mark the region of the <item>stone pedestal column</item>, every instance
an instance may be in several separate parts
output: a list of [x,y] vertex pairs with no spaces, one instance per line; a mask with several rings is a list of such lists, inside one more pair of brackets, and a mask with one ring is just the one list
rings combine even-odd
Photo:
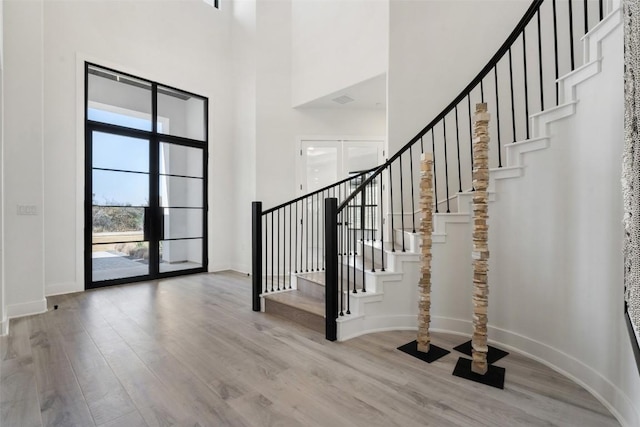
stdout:
[[474,330],[472,338],[472,372],[483,375],[488,371],[487,356],[488,349],[487,340],[488,279],[487,278],[489,253],[488,246],[488,197],[487,192],[489,180],[488,157],[488,145],[489,141],[488,126],[490,115],[487,111],[487,103],[478,103],[476,107],[474,118],[473,158],[474,163],[473,176],[473,183],[475,190],[473,201],[474,227],[473,232],[473,250],[472,254],[474,275],[473,280],[473,322]]
[[434,201],[433,192],[433,176],[432,172],[433,164],[433,157],[432,153],[426,153],[422,155],[421,170],[420,195],[420,207],[422,212],[422,216],[420,229],[422,235],[421,254],[421,277],[419,283],[420,294],[419,299],[418,335],[417,340],[417,350],[423,352],[429,352],[430,348],[430,340],[429,327],[430,323],[431,287],[431,257],[433,222],[433,205]]

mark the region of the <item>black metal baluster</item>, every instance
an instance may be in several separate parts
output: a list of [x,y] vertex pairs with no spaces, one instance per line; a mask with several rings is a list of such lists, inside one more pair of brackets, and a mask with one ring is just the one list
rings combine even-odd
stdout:
[[[472,179],[472,191],[475,191],[475,188],[473,184],[473,171],[474,167],[473,152],[473,144],[472,127],[473,129],[472,122],[472,117],[473,111],[472,113],[470,98],[470,94],[467,94],[468,108],[469,116],[468,114],[469,124],[470,156],[471,173]],[[435,169],[435,159],[434,162],[434,180],[436,176]],[[437,212],[437,206],[436,208],[436,214]],[[434,187],[435,189],[435,184]]]
[[271,264],[271,292],[275,291],[274,290],[274,260],[275,256],[274,247],[274,214],[275,213],[271,212]]
[[324,200],[329,198],[329,191],[325,194],[324,190],[320,199],[320,209],[322,209],[322,219],[320,222],[320,227],[322,231],[319,236],[322,236],[322,262],[321,264],[323,272],[327,264],[327,261],[324,254],[324,250],[327,246],[327,235],[325,227],[325,216],[327,215],[327,211],[325,209],[325,205]]
[[481,79],[480,82],[481,98],[481,102],[484,103],[484,92],[483,83],[483,79]]
[[509,64],[510,82],[511,106],[512,127],[513,139],[512,143],[517,141],[516,129],[515,118],[515,110],[514,91],[513,78],[512,55],[511,46],[508,51]]
[[573,34],[574,34],[573,27],[573,14],[572,1],[570,0],[568,1],[569,19],[569,27],[570,49],[571,69],[572,72],[575,68],[574,47],[574,43]]
[[[343,253],[344,249],[343,244],[344,244],[343,237],[343,224],[344,216],[343,212],[340,212],[337,217],[338,237],[338,253],[339,271],[338,275],[339,285],[339,297],[340,311],[339,315],[344,317],[344,291],[343,268],[344,265],[343,260]],[[338,188],[339,191],[339,185]]]
[[599,0],[599,19],[600,21],[603,20],[603,15],[604,11],[603,4],[603,0]]
[[420,138],[421,154],[425,153],[424,152],[423,139],[422,135]]
[[447,209],[446,213],[450,213],[449,189],[448,172],[447,148],[446,125],[446,115],[443,119],[443,125],[444,145],[445,167],[445,179],[446,199],[446,203]]
[[461,174],[460,151],[460,145],[459,132],[458,109],[456,104],[455,109],[455,114],[456,136],[457,158],[458,170],[459,188],[459,192],[462,193],[461,178]]
[[528,92],[528,78],[527,67],[526,36],[526,28],[522,31],[523,45],[523,54],[524,74],[524,78],[525,106],[526,138],[528,139],[530,138],[529,115]]
[[351,248],[350,228],[351,216],[351,207],[349,202],[345,208],[347,210],[346,215],[347,213],[347,224],[345,232],[346,232],[347,251],[346,252],[346,268],[347,274],[346,278],[347,286],[347,293],[351,292],[350,291],[350,270]]
[[380,216],[380,232],[381,252],[382,266],[381,271],[385,271],[384,254],[384,224],[385,220],[384,217],[383,202],[383,198],[382,171],[378,176],[378,182],[380,198],[379,200],[380,210],[379,208]]
[[498,85],[497,68],[497,64],[494,68],[495,91],[496,103],[496,114],[497,132],[498,154],[499,165],[497,166],[500,168],[502,167],[501,154],[501,138],[500,123],[499,92]]
[[[366,188],[362,188],[361,199],[362,204],[360,211],[361,246],[361,264],[363,287],[363,292],[367,292],[364,284],[365,276],[365,243],[364,239],[365,227],[365,220],[366,198]],[[354,269],[356,264],[356,259],[354,256]]]
[[291,289],[291,283],[292,279],[291,275],[292,265],[292,255],[293,251],[292,250],[293,246],[292,239],[292,225],[293,221],[292,210],[292,206],[290,203],[289,208],[289,289]]
[[324,204],[321,197],[319,192],[316,196],[317,197],[316,204],[316,209],[318,212],[316,215],[316,245],[318,246],[316,249],[316,271],[320,271],[320,215],[322,212],[322,208],[319,206]]
[[280,291],[280,236],[280,209],[278,209],[277,212],[277,229],[276,227],[277,233],[277,264],[276,262],[277,272],[276,276],[277,284],[277,290]]
[[400,180],[400,191],[401,217],[401,221],[402,243],[402,252],[405,252],[405,231],[404,214],[404,210],[403,187],[403,176],[402,159],[402,155],[400,155],[399,158]]
[[390,209],[391,225],[392,227],[390,232],[392,241],[392,252],[395,252],[395,238],[394,215],[393,195],[392,172],[392,166],[393,165],[389,164],[389,181],[390,203]]
[[412,231],[415,235],[416,231],[415,222],[415,204],[414,187],[414,183],[413,164],[412,149],[413,145],[409,147],[410,161],[410,166],[411,188],[411,192],[412,220],[412,226],[413,230]]
[[437,171],[436,167],[437,161],[436,163],[435,148],[435,142],[434,131],[432,127],[431,132],[432,138],[432,152],[434,160],[433,165],[434,163],[434,193],[435,209],[435,213],[438,213],[438,209],[437,188]]
[[[357,282],[356,273],[356,260],[358,247],[357,246],[357,228],[353,227],[351,232],[352,234],[352,245],[353,251],[351,264],[353,272],[354,288],[353,292],[356,293]],[[358,206],[354,204],[354,213],[353,211],[354,219],[355,223],[355,215],[357,215],[357,212],[355,212],[355,208]],[[357,199],[357,197],[354,201],[355,202]]]
[[375,209],[378,203],[375,203],[375,190],[373,185],[375,181],[373,177],[369,185],[370,191],[370,211],[371,218],[370,222],[372,231],[372,237],[370,242],[371,246],[371,252],[372,272],[375,272],[375,244],[376,232]]
[[538,9],[537,14],[538,43],[539,70],[540,92],[541,111],[544,111],[544,90],[543,75],[542,52],[542,43],[541,22],[540,9]]
[[265,214],[263,217],[264,221],[265,243],[264,249],[265,247],[264,265],[265,269],[264,270],[264,292],[267,293],[269,292],[269,271],[268,267],[269,263],[269,243],[268,236],[269,238],[268,227],[268,222],[267,217]]
[[373,185],[374,177],[369,185],[370,197],[369,211],[370,217],[370,241],[374,244],[376,235],[375,220],[375,212],[374,203],[375,197]]
[[[309,240],[308,219],[304,222],[304,217],[301,224],[304,229],[303,231],[305,243],[305,248],[303,249],[305,257],[305,272],[309,272]],[[303,200],[303,218],[304,216],[304,211],[306,211],[308,216],[308,201],[306,197]]]
[[[296,202],[296,253],[293,255],[296,259],[296,273],[298,273],[298,241],[300,244],[300,273],[302,273],[302,215],[298,221],[298,202]],[[300,237],[298,240],[298,230],[300,230]]]
[[589,30],[588,17],[588,0],[584,0],[584,34],[586,35]]
[[309,218],[311,229],[311,245],[308,250],[311,256],[311,272],[315,271],[314,266],[314,255],[313,251],[314,251],[315,224],[314,217],[315,213],[314,204],[314,195],[310,195],[311,208]]
[[557,81],[559,77],[558,51],[558,40],[557,17],[557,11],[556,0],[552,0],[553,18],[554,40],[554,46],[555,68],[555,85],[556,107],[559,103],[559,84]]

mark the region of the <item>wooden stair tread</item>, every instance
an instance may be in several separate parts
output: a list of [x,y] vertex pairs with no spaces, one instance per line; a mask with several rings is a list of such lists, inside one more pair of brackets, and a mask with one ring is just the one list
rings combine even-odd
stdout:
[[302,310],[320,316],[324,317],[325,314],[324,301],[307,296],[296,290],[267,294],[263,294],[264,298],[272,301]]

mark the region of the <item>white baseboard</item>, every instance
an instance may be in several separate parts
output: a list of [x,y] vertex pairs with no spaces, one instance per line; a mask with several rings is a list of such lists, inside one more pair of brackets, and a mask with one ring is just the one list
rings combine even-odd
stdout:
[[[541,342],[504,329],[489,326],[488,333],[491,338],[490,343],[510,351],[517,352],[541,363],[575,382],[587,390],[603,404],[624,427],[640,426],[640,416],[631,401],[625,393],[598,372],[578,359],[558,349]],[[432,317],[432,332],[442,332],[471,337],[472,325],[470,320],[439,317]]]
[[60,283],[56,283],[45,286],[45,297],[47,297],[85,291],[83,283],[71,282],[62,282]]
[[231,270],[244,274],[250,275],[253,268],[249,265],[239,264],[233,264],[230,268]]
[[6,317],[4,317],[0,322],[0,336],[4,336],[8,335],[9,327],[9,319]]
[[232,269],[230,265],[228,264],[210,264],[208,268],[208,272],[212,273],[213,272],[219,272],[228,270]]
[[47,308],[46,298],[42,298],[44,299],[24,303],[8,305],[6,307],[7,316],[9,319],[32,315],[38,314],[46,312]]
[[417,315],[399,315],[377,316],[367,316],[357,315],[352,317],[346,316],[338,320],[338,341],[345,341],[365,334],[397,330],[417,330]]

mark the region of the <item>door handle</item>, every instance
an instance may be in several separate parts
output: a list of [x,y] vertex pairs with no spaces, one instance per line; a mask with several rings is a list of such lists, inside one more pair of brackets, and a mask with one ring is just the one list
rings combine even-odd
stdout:
[[150,208],[148,207],[144,207],[143,220],[143,240],[145,241],[149,241],[150,233]]
[[158,228],[159,226],[158,239],[161,241],[165,239],[165,229],[163,208],[162,207],[158,207]]

